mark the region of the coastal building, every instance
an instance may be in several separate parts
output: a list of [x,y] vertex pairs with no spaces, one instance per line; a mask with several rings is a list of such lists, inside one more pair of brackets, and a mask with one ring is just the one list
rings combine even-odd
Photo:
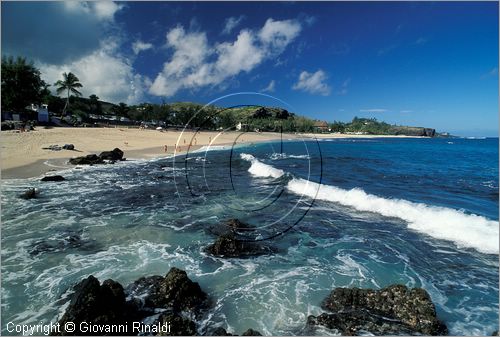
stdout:
[[315,121],[313,126],[314,130],[314,131],[319,132],[329,132],[328,123],[324,121]]

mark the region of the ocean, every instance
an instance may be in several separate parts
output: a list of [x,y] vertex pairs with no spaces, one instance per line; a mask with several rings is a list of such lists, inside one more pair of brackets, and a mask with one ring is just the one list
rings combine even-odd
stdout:
[[[436,306],[438,318],[444,321],[452,335],[488,335],[499,328],[499,223],[498,138],[466,139],[357,138],[353,139],[288,140],[244,145],[206,148],[181,156],[151,160],[135,160],[109,165],[67,170],[60,173],[68,180],[58,183],[40,182],[39,178],[2,180],[1,276],[1,306],[2,334],[8,334],[6,323],[53,323],[64,312],[73,285],[92,273],[101,281],[111,277],[125,286],[142,276],[165,274],[174,266],[185,270],[215,302],[200,324],[204,326],[221,327],[238,334],[250,328],[272,335],[293,335],[302,333],[308,315],[321,314],[320,303],[334,287],[380,288],[397,283],[427,289]],[[273,254],[241,259],[225,259],[207,255],[203,248],[215,240],[217,224],[231,218],[237,218],[256,227],[244,236],[274,248]],[[41,193],[37,199],[24,200],[17,197],[29,187],[37,187]]]

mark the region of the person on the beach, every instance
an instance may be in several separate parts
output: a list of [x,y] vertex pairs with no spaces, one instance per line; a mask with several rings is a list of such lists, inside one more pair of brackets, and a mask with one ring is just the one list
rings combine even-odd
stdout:
[[211,137],[211,136],[209,136],[209,144],[211,144],[211,140],[212,142]]
[[164,152],[166,153],[168,150],[168,146],[166,145],[164,145]]

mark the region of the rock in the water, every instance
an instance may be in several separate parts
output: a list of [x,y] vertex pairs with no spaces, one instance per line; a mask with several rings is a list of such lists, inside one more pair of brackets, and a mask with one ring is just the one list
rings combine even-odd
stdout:
[[241,334],[243,335],[241,336],[261,336],[263,335],[259,332],[250,328]]
[[77,248],[81,250],[95,251],[97,248],[95,242],[83,240],[80,233],[72,231],[68,231],[58,234],[54,235],[48,239],[41,240],[37,241],[31,245],[29,252],[30,256],[34,257],[40,254],[45,253],[63,251],[69,249],[73,249]]
[[47,182],[48,181],[55,182],[64,181],[65,179],[65,178],[59,175],[55,175],[53,176],[46,176],[41,179],[41,181]]
[[69,150],[74,150],[75,148],[73,144],[66,144],[62,146],[62,149]]
[[118,148],[116,148],[111,151],[105,151],[100,154],[99,157],[104,160],[111,160],[115,161],[122,160],[124,152]]
[[236,257],[246,257],[272,253],[272,250],[268,247],[262,246],[258,244],[251,242],[239,240],[233,231],[219,236],[214,243],[206,247],[205,250],[206,252],[216,256],[233,258]]
[[374,334],[393,334],[399,331],[405,334],[441,335],[448,333],[445,325],[437,319],[435,308],[428,293],[424,289],[418,288],[410,289],[403,285],[392,285],[379,290],[352,288],[340,288],[334,289],[321,305],[323,309],[333,312],[333,314],[324,314],[318,317],[310,316],[308,320],[309,325],[321,324],[331,329],[336,329],[345,334],[357,334],[357,331],[368,331]]
[[136,281],[127,288],[127,292],[134,297],[143,298],[143,305],[148,308],[172,308],[175,312],[182,311],[192,311],[196,313],[200,310],[208,307],[208,297],[201,289],[198,283],[191,281],[188,277],[185,271],[172,267],[165,277],[157,276],[143,277]]
[[88,331],[81,331],[81,322],[91,322],[92,324],[104,326],[105,325],[124,326],[127,330],[117,331],[102,331],[90,333],[94,335],[114,335],[133,334],[131,325],[134,320],[138,320],[138,310],[130,303],[125,301],[125,295],[122,286],[118,283],[112,280],[106,280],[100,285],[98,280],[94,276],[90,276],[75,286],[75,292],[65,313],[59,322],[63,328],[67,322],[73,322],[76,328],[74,332],[70,332],[61,327],[60,335],[90,335]]
[[19,197],[23,199],[29,199],[36,198],[37,194],[37,192],[35,188],[29,188],[29,189],[22,193]]
[[90,155],[72,158],[69,161],[70,164],[77,165],[86,165],[103,164],[104,160],[95,154],[90,154]]

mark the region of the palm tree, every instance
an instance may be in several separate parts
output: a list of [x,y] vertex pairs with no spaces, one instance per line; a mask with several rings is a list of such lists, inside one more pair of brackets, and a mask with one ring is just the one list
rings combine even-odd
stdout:
[[99,102],[99,98],[97,95],[93,94],[89,96],[89,102],[90,112],[92,113],[96,113],[100,114],[102,112],[101,109],[101,103]]
[[58,87],[56,91],[58,95],[65,91],[67,92],[67,98],[66,103],[63,110],[63,114],[65,116],[66,110],[69,106],[69,102],[70,92],[78,96],[83,95],[75,88],[81,88],[82,86],[78,79],[73,73],[69,72],[70,73],[63,73],[63,80],[58,80],[54,85]]

